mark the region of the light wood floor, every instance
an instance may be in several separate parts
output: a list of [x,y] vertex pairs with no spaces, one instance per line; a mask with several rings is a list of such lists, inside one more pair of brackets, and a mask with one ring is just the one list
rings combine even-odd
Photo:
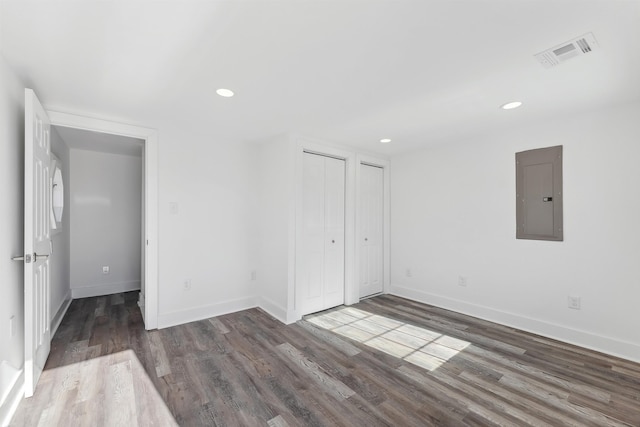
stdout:
[[640,426],[640,365],[441,309],[390,296],[371,298],[347,309],[339,308],[314,315],[293,325],[283,325],[258,308],[162,330],[145,332],[136,302],[137,293],[74,300],[53,341],[51,355],[34,396],[22,402],[12,424],[16,426],[133,426],[137,425],[232,426],[483,426],[499,425],[506,426]]

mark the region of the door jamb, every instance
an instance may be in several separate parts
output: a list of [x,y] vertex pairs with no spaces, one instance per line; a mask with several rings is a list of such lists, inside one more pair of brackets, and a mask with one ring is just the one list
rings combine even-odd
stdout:
[[145,192],[145,238],[146,242],[145,255],[145,284],[144,321],[146,330],[157,329],[158,325],[159,292],[158,273],[158,135],[155,129],[141,127],[66,113],[46,110],[52,126],[59,126],[136,138],[144,140],[145,166],[144,170]]

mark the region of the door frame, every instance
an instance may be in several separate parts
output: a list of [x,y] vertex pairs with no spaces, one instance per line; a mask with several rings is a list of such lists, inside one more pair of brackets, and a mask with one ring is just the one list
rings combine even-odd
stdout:
[[[390,290],[390,193],[390,160],[364,154],[357,154],[356,159],[356,207],[355,228],[356,242],[359,242],[361,238],[360,233],[361,217],[361,213],[359,209],[361,200],[361,168],[363,164],[383,168],[383,289],[382,293],[388,293]],[[360,275],[360,265],[362,253],[360,245],[356,244],[354,249],[355,251],[355,284],[358,294],[358,302],[360,299],[359,293]]]
[[145,238],[146,242],[144,267],[145,289],[144,313],[143,314],[145,330],[157,329],[158,325],[159,292],[158,275],[158,135],[155,129],[136,126],[61,112],[46,110],[52,126],[59,126],[136,138],[144,141],[144,178],[145,192],[144,196],[145,216]]
[[289,265],[293,267],[294,272],[290,270],[289,279],[287,307],[287,324],[299,320],[302,316],[299,310],[299,304],[295,280],[296,256],[296,248],[300,246],[302,231],[297,225],[302,223],[302,196],[303,190],[302,179],[303,153],[307,152],[337,158],[345,161],[345,256],[344,271],[345,277],[344,302],[346,306],[359,302],[358,286],[355,280],[355,213],[356,153],[339,147],[325,145],[322,141],[318,141],[305,137],[295,136],[291,146],[294,158],[293,179],[295,186],[295,222],[292,239],[294,243],[293,250],[289,250]]

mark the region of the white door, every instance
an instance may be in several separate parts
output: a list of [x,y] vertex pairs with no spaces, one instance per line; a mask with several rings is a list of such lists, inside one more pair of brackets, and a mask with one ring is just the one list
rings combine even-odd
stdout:
[[345,194],[345,161],[315,154],[303,153],[302,235],[296,279],[300,314],[307,314],[336,306],[344,303],[344,268]]
[[25,397],[32,396],[50,351],[49,298],[49,256],[52,251],[49,216],[51,199],[50,164],[50,123],[45,111],[32,90],[25,89],[25,172],[24,253],[25,329]]
[[360,262],[359,281],[360,297],[364,297],[383,292],[383,260],[384,254],[383,249],[384,237],[384,169],[380,167],[360,164],[360,188],[359,225]]

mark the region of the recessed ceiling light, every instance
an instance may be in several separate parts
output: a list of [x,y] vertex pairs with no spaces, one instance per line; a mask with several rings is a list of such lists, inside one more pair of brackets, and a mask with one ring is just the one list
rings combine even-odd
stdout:
[[520,107],[522,104],[522,102],[518,101],[514,101],[505,104],[501,106],[502,109],[507,110],[514,109]]
[[391,139],[385,138],[379,140],[381,141],[379,142],[383,143],[387,143],[391,142]]
[[218,89],[217,88],[216,92],[219,96],[226,97],[230,97],[234,96],[234,92],[228,89],[222,88]]

